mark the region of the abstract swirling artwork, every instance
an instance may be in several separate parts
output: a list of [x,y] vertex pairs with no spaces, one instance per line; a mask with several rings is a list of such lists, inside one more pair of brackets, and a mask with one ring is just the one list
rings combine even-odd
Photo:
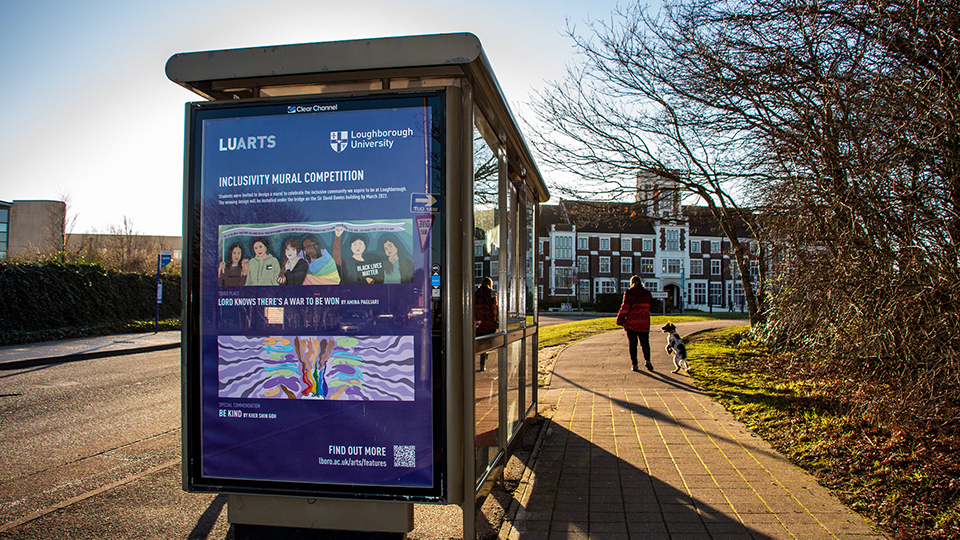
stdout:
[[341,337],[303,336],[274,336],[268,337],[220,336],[218,340],[219,356],[219,394],[220,398],[354,400],[377,401],[413,401],[415,368],[414,341],[413,336]]

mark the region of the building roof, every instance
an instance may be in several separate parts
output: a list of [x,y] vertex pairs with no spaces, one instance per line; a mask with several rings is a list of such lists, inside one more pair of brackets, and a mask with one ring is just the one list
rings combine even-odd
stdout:
[[[717,220],[713,215],[712,211],[708,207],[694,206],[687,206],[682,209],[683,214],[689,221],[689,231],[691,236],[711,237],[725,237],[725,236]],[[752,234],[744,221],[737,221],[735,226],[736,232],[738,238],[752,238]]]
[[556,224],[564,222],[558,206],[556,205],[544,205],[539,205],[540,214],[538,224],[538,237],[544,237],[549,236],[550,226]]
[[[541,205],[540,236],[548,236],[551,225],[560,224],[575,225],[578,232],[621,233],[654,235],[656,225],[667,223],[677,223],[677,219],[648,216],[644,205],[637,203],[574,201],[563,200],[557,205]],[[725,236],[710,208],[698,206],[683,206],[682,211],[682,220],[689,223],[689,236],[712,237],[721,237]],[[736,225],[737,236],[741,238],[749,238],[753,236],[743,221]]]
[[562,213],[568,222],[576,226],[578,231],[589,232],[609,232],[633,234],[654,234],[653,222],[646,214],[645,206],[637,203],[622,203],[579,201],[561,201],[559,205]]

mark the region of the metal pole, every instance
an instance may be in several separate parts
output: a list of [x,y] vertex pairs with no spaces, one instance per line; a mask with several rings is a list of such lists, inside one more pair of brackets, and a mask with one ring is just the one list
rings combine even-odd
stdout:
[[159,310],[160,302],[161,304],[162,292],[161,294],[162,289],[160,273],[161,269],[160,265],[161,263],[161,256],[162,255],[158,254],[157,259],[157,272],[156,277],[157,291],[157,295],[155,307],[155,333],[158,333]]

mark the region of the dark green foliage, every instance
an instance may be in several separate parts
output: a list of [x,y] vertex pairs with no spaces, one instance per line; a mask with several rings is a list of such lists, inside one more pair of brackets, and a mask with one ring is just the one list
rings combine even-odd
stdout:
[[615,313],[619,311],[623,298],[623,294],[607,293],[602,294],[597,294],[594,303],[596,312],[601,313]]
[[[47,263],[28,264],[0,262],[0,345],[87,334],[82,329],[108,329],[124,329],[131,333],[144,321],[151,321],[155,318],[156,286],[156,275],[123,273],[105,269],[98,265]],[[181,312],[180,274],[162,274],[163,290],[163,301],[160,307],[160,319],[178,319]]]

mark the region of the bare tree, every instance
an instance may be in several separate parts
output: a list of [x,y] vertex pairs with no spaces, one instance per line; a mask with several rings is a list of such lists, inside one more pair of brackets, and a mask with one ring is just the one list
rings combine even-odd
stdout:
[[748,126],[730,121],[728,111],[708,104],[688,88],[688,72],[698,69],[695,61],[687,57],[689,46],[680,32],[685,21],[668,12],[663,19],[651,16],[642,6],[619,9],[611,23],[600,22],[589,25],[590,34],[583,36],[571,27],[568,32],[578,53],[578,63],[570,68],[565,79],[551,84],[536,96],[533,106],[538,122],[533,141],[542,162],[581,179],[573,186],[558,186],[559,191],[573,198],[633,200],[637,193],[637,175],[664,179],[680,186],[708,206],[732,246],[752,323],[762,318],[745,250],[736,232],[738,223],[746,223],[758,241],[763,240],[751,213],[743,210],[736,194],[745,181],[766,173],[756,165],[757,134]]
[[146,272],[151,269],[148,239],[134,228],[132,219],[124,215],[120,225],[109,225],[105,258],[108,265],[118,269],[123,272]]
[[68,262],[76,257],[78,250],[71,251],[68,240],[76,226],[79,215],[73,208],[73,198],[69,192],[61,189],[58,194],[58,200],[64,204],[62,214],[59,210],[55,211],[51,210],[51,214],[49,222],[49,233],[51,248],[57,259],[62,263]]
[[[630,196],[636,172],[671,179],[711,207],[735,249],[742,276],[748,276],[731,224],[742,218],[777,263],[767,332],[773,341],[810,352],[810,357],[901,390],[886,410],[907,404],[933,415],[946,402],[960,405],[960,248],[960,4],[943,0],[921,3],[898,0],[745,0],[710,2],[674,0],[655,17],[639,6],[621,9],[610,23],[594,23],[586,36],[570,31],[580,58],[566,78],[540,94],[534,106],[545,128],[536,143],[544,162],[594,182],[591,195]],[[920,351],[937,349],[941,361],[931,363]],[[749,196],[751,215],[740,207]]]

